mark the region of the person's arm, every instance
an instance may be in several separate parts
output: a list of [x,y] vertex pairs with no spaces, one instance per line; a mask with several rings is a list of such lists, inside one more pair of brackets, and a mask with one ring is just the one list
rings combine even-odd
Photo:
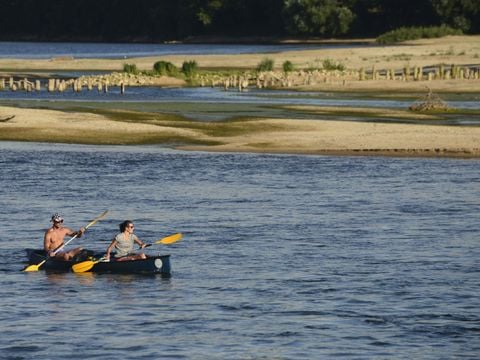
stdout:
[[106,251],[105,257],[108,261],[110,258],[110,254],[112,249],[113,249],[116,244],[116,239],[114,238],[111,242]]
[[67,235],[70,236],[77,236],[79,239],[83,235],[86,229],[83,227],[82,227],[77,231],[73,231],[72,229],[68,229],[68,231]]
[[51,251],[50,247],[51,241],[51,236],[50,238],[49,234],[47,230],[44,235],[44,251],[45,251],[47,256],[51,256]]
[[137,236],[134,236],[134,242],[136,242],[139,246],[142,249],[146,247],[146,244],[140,240]]

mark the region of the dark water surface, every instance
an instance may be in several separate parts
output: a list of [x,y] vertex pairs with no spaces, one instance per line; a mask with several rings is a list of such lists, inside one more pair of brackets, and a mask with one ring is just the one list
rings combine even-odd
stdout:
[[[480,356],[480,255],[478,221],[480,210],[480,160],[419,159],[267,155],[183,152],[154,147],[105,147],[29,144],[4,142],[0,144],[0,200],[1,240],[0,291],[0,359],[64,358],[141,359],[177,358],[194,359],[307,359],[323,358],[382,359],[474,359]],[[150,247],[149,253],[171,253],[173,272],[171,278],[113,275],[24,273],[24,247],[40,246],[52,212],[61,212],[75,230],[108,208],[109,216],[88,230],[84,237],[71,243],[99,250],[105,249],[119,222],[127,218],[134,220],[138,236],[148,243],[177,231],[185,236],[177,245]]]

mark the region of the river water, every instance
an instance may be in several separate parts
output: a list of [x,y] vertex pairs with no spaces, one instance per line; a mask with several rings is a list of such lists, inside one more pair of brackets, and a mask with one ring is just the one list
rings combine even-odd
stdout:
[[0,42],[0,58],[44,59],[67,56],[77,58],[109,58],[116,59],[138,57],[160,56],[184,54],[189,55],[218,54],[270,53],[298,50],[346,47],[350,48],[355,47],[362,47],[366,45],[362,44],[250,44],[192,44],[166,43],[162,44],[144,43],[81,43],[59,42]]
[[[474,359],[480,356],[480,255],[478,221],[480,210],[480,160],[272,155],[183,152],[152,146],[90,146],[1,142],[0,147],[0,214],[1,226],[0,307],[0,359],[62,358],[209,359],[312,359],[316,358],[367,359]],[[185,237],[175,245],[150,247],[148,253],[171,253],[172,278],[161,277],[32,272],[22,272],[25,247],[40,247],[52,213],[61,212],[74,230],[84,225],[108,208],[111,213],[71,244],[103,251],[122,220],[133,219],[138,237],[149,243],[177,231]]]

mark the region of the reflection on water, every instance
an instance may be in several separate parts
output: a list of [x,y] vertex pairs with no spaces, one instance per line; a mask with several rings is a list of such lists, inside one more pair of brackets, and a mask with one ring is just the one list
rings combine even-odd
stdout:
[[86,272],[82,273],[74,273],[78,280],[80,285],[85,286],[90,286],[94,284],[95,278],[93,273],[89,272]]

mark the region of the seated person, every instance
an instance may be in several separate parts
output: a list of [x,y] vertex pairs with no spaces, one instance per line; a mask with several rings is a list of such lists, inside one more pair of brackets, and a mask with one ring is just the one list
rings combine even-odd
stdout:
[[44,249],[48,257],[53,257],[60,260],[68,261],[72,259],[82,251],[83,249],[80,247],[67,251],[62,249],[56,252],[55,251],[63,246],[65,236],[76,236],[81,237],[86,230],[83,228],[76,232],[69,228],[63,226],[64,219],[57,212],[51,217],[52,227],[45,231],[44,238]]
[[115,249],[115,259],[118,261],[146,259],[146,255],[143,253],[139,253],[137,254],[133,252],[134,243],[136,243],[143,249],[147,245],[141,241],[134,233],[134,227],[133,222],[129,220],[126,220],[119,225],[120,231],[116,236],[111,242],[106,251],[106,255],[105,256],[106,260],[110,260],[110,254],[113,249]]

